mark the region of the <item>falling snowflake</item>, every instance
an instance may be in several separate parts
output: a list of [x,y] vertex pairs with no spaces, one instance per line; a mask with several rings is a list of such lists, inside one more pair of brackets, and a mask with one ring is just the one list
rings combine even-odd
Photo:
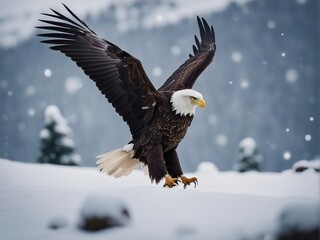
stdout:
[[306,3],[308,1],[306,0],[296,0],[298,4],[301,4],[302,5]]
[[228,141],[228,140],[227,136],[223,134],[219,134],[216,138],[215,141],[218,146],[223,147],[226,145],[227,145]]
[[2,117],[3,120],[5,121],[9,120],[9,116],[7,114],[3,114]]
[[160,22],[163,21],[163,16],[161,14],[157,14],[159,15],[156,15],[156,20]]
[[213,114],[210,114],[208,118],[208,123],[212,125],[215,125],[218,121],[217,117]]
[[177,56],[179,56],[181,53],[181,48],[179,46],[173,45],[175,46],[172,46],[170,50],[172,55]]
[[285,131],[287,132],[290,132],[290,129],[288,128],[287,127]]
[[288,83],[293,83],[297,82],[298,78],[299,78],[299,74],[298,74],[297,70],[293,69],[288,69],[285,74],[285,78]]
[[161,76],[163,71],[162,68],[158,67],[154,67],[152,70],[152,72],[153,76],[158,77],[160,77]]
[[269,22],[268,20],[267,27],[270,29],[274,29],[276,25],[275,22],[270,20]]
[[305,135],[305,140],[307,141],[311,141],[312,137],[310,134],[306,134],[308,135]]
[[0,86],[3,90],[4,89],[8,87],[8,85],[7,81],[3,80],[0,82]]
[[309,119],[310,121],[314,121],[314,117],[310,117]]
[[20,122],[17,127],[19,131],[25,131],[26,129],[26,124],[22,122]]
[[231,55],[231,60],[236,63],[240,63],[242,60],[242,54],[239,52],[233,52]]
[[249,86],[249,81],[246,79],[241,79],[240,82],[240,87],[243,89],[247,89]]
[[68,77],[65,82],[65,91],[70,94],[73,94],[79,91],[79,90],[82,86],[82,82],[81,79],[77,78],[78,77],[74,77],[70,76],[72,77]]
[[292,156],[291,157],[291,152],[289,151],[285,151],[283,154],[284,161],[285,160],[290,160]]
[[51,69],[47,68],[44,70],[44,73],[45,77],[49,78],[52,76],[52,72]]
[[43,129],[41,130],[39,135],[41,139],[48,139],[50,136],[50,131],[49,133],[48,129]]
[[36,88],[33,86],[27,86],[25,90],[25,94],[28,96],[31,96],[35,95],[36,91]]
[[286,55],[285,51],[284,53],[283,51],[281,54],[282,57],[285,57]]
[[36,112],[34,108],[29,108],[27,111],[28,116],[33,117],[34,116]]

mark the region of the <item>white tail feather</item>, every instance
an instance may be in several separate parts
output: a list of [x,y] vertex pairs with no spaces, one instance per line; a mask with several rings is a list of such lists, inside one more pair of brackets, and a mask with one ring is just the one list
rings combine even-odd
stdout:
[[139,160],[134,158],[133,157],[134,153],[133,148],[133,144],[129,144],[124,147],[125,148],[115,150],[98,156],[96,157],[100,159],[96,162],[98,166],[97,167],[101,172],[105,172],[109,175],[117,178],[122,176],[126,176],[132,172],[135,167],[139,164]]

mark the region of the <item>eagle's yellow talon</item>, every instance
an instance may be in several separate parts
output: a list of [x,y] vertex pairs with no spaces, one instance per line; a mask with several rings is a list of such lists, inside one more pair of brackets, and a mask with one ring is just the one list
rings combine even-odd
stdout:
[[168,175],[166,175],[165,178],[165,185],[164,183],[163,187],[167,187],[172,188],[180,184],[178,183],[181,182],[178,178],[172,178]]
[[194,183],[194,184],[195,189],[198,184],[198,181],[196,177],[188,178],[184,176],[181,176],[182,183],[184,184],[184,188],[185,188],[192,183]]

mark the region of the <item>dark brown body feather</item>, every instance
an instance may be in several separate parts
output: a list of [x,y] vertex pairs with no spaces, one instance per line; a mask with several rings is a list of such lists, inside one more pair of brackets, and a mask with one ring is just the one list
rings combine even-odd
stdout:
[[37,35],[46,38],[43,43],[51,44],[51,49],[62,52],[73,60],[94,81],[101,92],[113,106],[117,112],[129,126],[136,157],[142,162],[148,165],[150,178],[158,182],[167,174],[176,177],[183,175],[176,151],[178,145],[185,135],[193,117],[176,115],[172,108],[170,100],[174,91],[191,88],[199,75],[209,65],[213,58],[216,51],[214,31],[204,19],[197,18],[201,37],[201,42],[195,36],[196,46],[193,46],[194,56],[190,55],[189,59],[177,69],[158,91],[154,87],[145,72],[139,60],[135,58],[112,43],[99,37],[65,5],[67,10],[74,19],[73,20],[54,10],[52,14],[43,14],[51,20],[39,20],[47,25],[36,27],[50,32]]
[[[168,165],[171,166],[173,162],[176,166],[174,169],[178,172],[175,174],[171,173],[170,175],[174,177],[182,176],[182,171],[178,159],[177,154],[175,154],[176,159],[167,159],[167,163],[165,164],[165,157],[167,152],[174,151],[178,146],[178,145],[184,137],[193,119],[193,116],[181,116],[172,111],[170,100],[173,92],[161,92],[161,96],[157,98],[157,105],[155,106],[152,120],[147,124],[146,124],[141,133],[140,138],[132,141],[134,145],[135,155],[133,156],[145,164],[148,165],[150,178],[158,182],[162,179],[167,172],[168,168],[164,165]],[[161,151],[161,155],[157,153]]]

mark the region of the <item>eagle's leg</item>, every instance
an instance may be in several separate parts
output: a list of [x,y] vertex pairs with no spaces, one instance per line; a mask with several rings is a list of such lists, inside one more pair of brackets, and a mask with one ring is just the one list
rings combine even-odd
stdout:
[[180,165],[179,160],[177,153],[175,149],[172,149],[164,153],[164,158],[167,170],[169,175],[174,178],[178,178],[183,175],[183,173]]
[[176,152],[175,149],[172,149],[164,153],[164,158],[166,167],[168,174],[165,178],[166,178],[166,182],[165,182],[164,186],[173,187],[179,185],[180,179],[179,181],[179,176],[181,176],[183,174],[181,169],[178,157]]
[[149,176],[152,182],[154,181],[158,184],[167,174],[167,169],[166,171],[165,163],[163,157],[163,149],[161,144],[152,144],[150,143],[146,145],[144,150],[143,151],[144,156],[146,160],[148,167]]
[[195,185],[195,188],[198,183],[198,182],[197,178],[193,177],[192,178],[188,178],[184,176],[180,165],[179,160],[177,153],[175,149],[172,149],[165,153],[164,154],[164,158],[166,165],[167,170],[170,176],[174,178],[174,179],[181,178],[182,183],[184,184],[184,188],[185,188],[192,183],[196,184]]
[[198,181],[196,177],[188,178],[182,175],[181,177],[180,177],[183,184],[184,184],[184,188],[185,188],[191,184],[192,183],[194,183],[194,187],[196,187],[198,185]]

